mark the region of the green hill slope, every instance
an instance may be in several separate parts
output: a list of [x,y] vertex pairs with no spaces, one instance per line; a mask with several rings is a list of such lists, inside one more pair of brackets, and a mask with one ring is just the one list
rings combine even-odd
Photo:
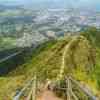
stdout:
[[[62,58],[65,51],[65,60],[62,76],[69,74],[73,75],[76,79],[81,81],[89,85],[91,89],[92,89],[94,93],[97,93],[98,88],[96,87],[98,86],[97,81],[92,75],[95,75],[94,71],[95,69],[95,51],[90,44],[90,43],[85,37],[81,36],[73,36],[69,37],[57,40],[52,40],[40,45],[34,50],[31,56],[31,58],[27,63],[27,58],[25,63],[24,64],[19,66],[18,68],[11,72],[5,77],[0,77],[0,100],[4,98],[8,98],[6,99],[9,100],[14,96],[17,89],[19,89],[23,88],[23,87],[27,81],[31,80],[32,77],[36,74],[37,74],[38,78],[41,82],[44,82],[47,78],[52,79],[56,79],[58,75],[59,76],[62,64]],[[66,51],[65,47],[68,46]]]
[[[100,29],[98,29],[94,27],[90,27],[88,28],[82,32],[80,33],[87,38],[91,43],[93,45],[93,49],[94,47],[96,51],[96,58],[95,62],[96,60],[95,68],[92,74],[92,78],[94,78],[97,82],[98,86],[97,84],[97,87],[100,91],[100,77],[99,79],[100,75]],[[99,94],[100,96],[100,93]]]
[[[0,87],[1,85],[0,94],[0,99],[5,98],[5,97],[9,100],[10,100],[12,96],[13,97],[15,93],[18,88],[22,88],[28,80],[29,80],[33,77],[36,72],[37,72],[39,79],[40,77],[42,81],[43,80],[47,78],[47,76],[51,78],[56,76],[60,67],[60,65],[61,61],[60,63],[61,58],[59,58],[63,55],[61,53],[65,44],[69,41],[63,40],[58,40],[60,41],[52,40],[54,41],[50,41],[40,45],[39,47],[34,50],[30,61],[27,62],[27,59],[26,62],[26,63],[22,64],[24,65],[20,65],[17,69],[12,72],[11,72],[5,77],[0,77]],[[47,75],[48,74],[50,75]]]

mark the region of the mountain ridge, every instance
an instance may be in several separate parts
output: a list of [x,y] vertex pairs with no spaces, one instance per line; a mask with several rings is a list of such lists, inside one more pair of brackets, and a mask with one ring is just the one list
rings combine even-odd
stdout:
[[[65,58],[67,62],[65,63],[64,72],[64,76],[70,73],[77,79],[81,81],[88,82],[87,84],[89,84],[92,89],[93,87],[93,92],[94,90],[96,94],[96,80],[93,79],[91,82],[91,78],[89,76],[91,76],[91,68],[94,69],[94,63],[92,63],[93,67],[91,65],[89,68],[90,72],[88,72],[87,67],[85,68],[84,66],[91,63],[90,61],[84,60],[91,56],[91,55],[92,54],[88,55],[89,51],[88,51],[92,45],[88,44],[88,40],[82,36],[68,36],[70,37],[63,38],[56,40],[51,40],[43,44],[36,48],[34,52],[31,56],[33,57],[27,62],[22,65],[21,65],[16,69],[8,74],[5,81],[5,78],[0,78],[2,89],[3,87],[2,94],[0,90],[1,97],[5,97],[3,95],[6,93],[8,95],[14,96],[14,92],[19,88],[21,88],[25,85],[26,81],[30,80],[36,73],[38,75],[38,79],[42,82],[44,82],[47,78],[52,79],[56,79],[59,73],[60,73],[60,69],[62,60],[62,54],[63,56],[65,46],[70,43],[69,49],[68,49],[66,54],[67,54]],[[77,47],[78,45],[76,41],[78,41],[80,45],[80,49],[81,50],[77,49],[78,51],[77,53],[74,47],[73,52],[77,55],[72,56],[68,56],[71,54],[72,55],[71,48],[72,48],[76,45],[76,48],[79,48]],[[77,62],[76,58],[81,61],[82,60],[84,61],[81,63]],[[71,69],[73,70],[68,70],[72,67],[69,67],[74,65],[75,63],[76,67],[75,66]],[[79,67],[80,64],[84,67]],[[10,89],[4,87],[11,87]],[[80,50],[80,57],[77,56],[79,56],[79,52]],[[12,84],[13,82],[17,84]],[[8,84],[4,83],[7,82],[8,82]],[[82,53],[83,51],[83,55]],[[95,59],[94,57],[93,59]],[[25,60],[27,61],[27,59]],[[75,37],[75,40],[74,39]],[[85,46],[87,47],[84,47]],[[88,74],[88,77],[87,75]]]

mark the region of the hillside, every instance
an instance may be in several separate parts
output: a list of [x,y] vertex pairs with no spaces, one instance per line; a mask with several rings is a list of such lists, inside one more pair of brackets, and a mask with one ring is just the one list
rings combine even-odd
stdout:
[[[43,67],[46,67],[47,66],[47,67],[50,68],[49,70],[51,70],[52,68],[48,67],[48,66],[52,66],[46,63],[48,63],[48,59],[50,61],[51,58],[51,62],[52,62],[53,55],[57,56],[56,54],[56,52],[59,52],[60,49],[60,50],[63,42],[60,42],[61,41],[57,42],[57,41],[50,41],[50,42],[48,42],[41,45],[41,46],[39,46],[36,50],[35,49],[32,56],[32,60],[31,60],[28,62],[26,61],[26,63],[25,64],[23,64],[23,66],[21,64],[18,69],[16,69],[16,71],[11,72],[9,75],[6,76],[6,77],[0,77],[0,86],[3,87],[0,89],[0,99],[2,99],[3,97],[6,97],[7,99],[13,96],[18,88],[22,88],[27,81],[30,80],[34,75],[35,72],[36,72],[38,66],[38,68],[41,71],[41,69],[43,69]],[[53,67],[53,69],[55,65],[58,65],[59,66],[60,64],[58,65],[58,59],[60,59],[60,57],[58,58],[58,57],[56,57],[57,58],[57,60],[55,59],[55,62],[54,61],[52,65],[54,65]],[[44,70],[42,70],[43,72],[45,72],[45,69],[47,69],[45,68]],[[42,76],[44,78],[44,75]],[[15,84],[12,84],[12,83],[15,83]],[[55,52],[53,52],[54,50]],[[58,56],[60,55],[58,54]],[[41,73],[42,75],[43,73]],[[54,53],[54,54],[51,54]],[[50,54],[50,55],[47,54]],[[50,56],[51,55],[51,57]],[[61,63],[59,62],[59,63]],[[41,66],[41,65],[43,65]],[[65,40],[64,40],[65,41]],[[46,60],[46,61],[45,61]],[[48,65],[48,66],[47,66]],[[40,74],[40,73],[39,74]],[[41,76],[41,75],[40,76]],[[5,96],[6,95],[6,96]]]
[[[93,90],[94,94],[97,94],[99,89],[100,89],[98,83],[99,79],[97,78],[99,73],[99,71],[97,74],[97,67],[95,67],[96,62],[95,59],[96,59],[95,54],[95,50],[92,46],[91,44],[85,37],[81,36],[70,36],[68,37],[63,38],[56,40],[52,40],[42,44],[39,46],[34,50],[33,51],[31,55],[31,59],[27,61],[27,58],[25,63],[20,65],[20,66],[5,76],[4,77],[0,77],[0,87],[1,85],[0,94],[0,99],[7,98],[7,100],[9,100],[15,95],[16,91],[16,90],[20,90],[25,85],[27,81],[30,81],[32,77],[36,74],[37,74],[38,78],[42,84],[46,79],[50,79],[55,80],[59,75],[63,77],[64,76],[68,74],[70,74],[74,77],[81,82],[85,83]],[[65,63],[63,63],[63,55],[65,56],[64,58]],[[60,75],[61,74],[63,75]]]
[[[82,32],[80,33],[87,38],[89,40],[93,46],[94,49],[95,47],[96,53],[96,59],[95,62],[96,60],[95,68],[92,74],[92,76],[95,80],[96,79],[98,86],[96,87],[100,88],[100,77],[99,79],[100,73],[100,29],[98,29],[94,27],[90,27],[88,28]],[[99,90],[100,90],[100,89],[99,88]],[[100,94],[99,93],[99,95],[100,95]]]

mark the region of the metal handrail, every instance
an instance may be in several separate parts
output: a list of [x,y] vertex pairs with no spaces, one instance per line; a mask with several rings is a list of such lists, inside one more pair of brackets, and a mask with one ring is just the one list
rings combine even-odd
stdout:
[[30,82],[28,82],[24,88],[16,95],[14,96],[13,100],[20,100],[20,98],[27,88],[31,85],[32,85],[33,81],[34,81],[34,77]]
[[71,77],[69,77],[69,81],[70,80],[80,88],[85,94],[91,98],[91,100],[97,100],[99,99],[95,96],[93,94],[89,89],[87,89],[84,87]]
[[98,97],[97,97],[93,94],[91,90],[90,90],[85,87],[84,87],[77,81],[70,76],[69,76],[65,78],[66,83],[66,87],[63,88],[57,87],[54,88],[61,90],[65,90],[65,92],[66,90],[67,100],[70,100],[68,99],[71,95],[75,100],[78,100],[78,97],[77,97],[72,89],[72,84],[75,84],[76,87],[80,87],[78,88],[87,96],[92,100],[99,100]]
[[32,86],[32,88],[26,100],[32,100],[30,99],[35,100],[36,100],[37,88],[37,78],[38,77],[34,76],[34,82]]

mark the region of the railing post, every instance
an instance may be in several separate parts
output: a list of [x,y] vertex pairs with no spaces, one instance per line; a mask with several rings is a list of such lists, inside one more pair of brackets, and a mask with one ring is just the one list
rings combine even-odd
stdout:
[[31,90],[26,100],[36,100],[36,94],[37,90],[36,92],[37,88],[37,76],[35,75],[33,79],[32,89]]
[[76,100],[78,100],[78,98],[72,90],[72,84],[70,79],[69,77],[70,88],[70,92],[72,97]]
[[32,89],[32,100],[36,100],[36,96],[37,88],[37,76],[35,74],[34,78],[34,81]]
[[71,100],[70,95],[70,85],[68,77],[66,79],[66,97],[67,95],[66,100]]

